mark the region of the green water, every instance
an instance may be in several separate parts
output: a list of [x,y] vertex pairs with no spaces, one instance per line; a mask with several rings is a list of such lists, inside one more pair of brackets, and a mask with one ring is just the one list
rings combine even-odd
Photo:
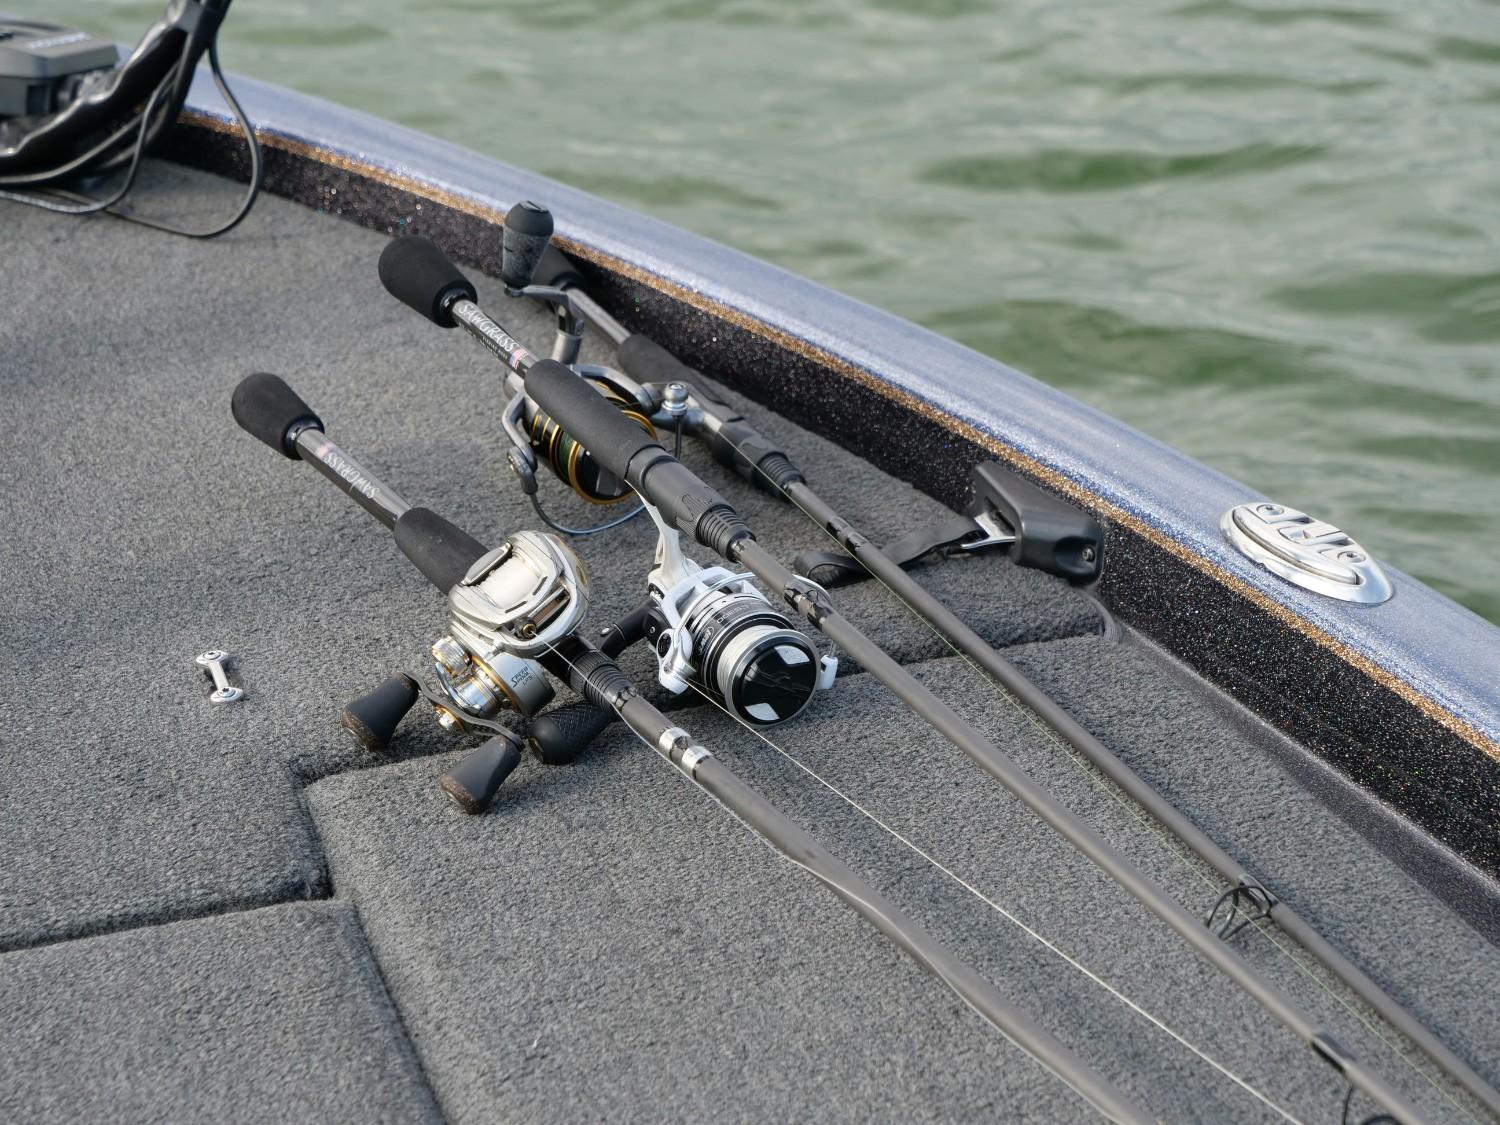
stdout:
[[[537,0],[504,4],[486,0],[238,0],[221,40],[226,66],[348,104],[487,152],[688,227],[911,319],[1019,367],[1284,501],[1339,523],[1382,557],[1500,622],[1500,9],[1496,0],[1254,0],[1141,0],[981,3],[964,0]],[[11,8],[134,38],[163,5],[158,1],[11,0]]]

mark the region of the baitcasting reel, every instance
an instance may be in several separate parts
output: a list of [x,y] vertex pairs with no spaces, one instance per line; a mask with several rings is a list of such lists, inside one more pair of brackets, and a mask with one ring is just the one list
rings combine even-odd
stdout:
[[441,691],[428,690],[414,677],[399,674],[343,708],[342,724],[367,750],[385,750],[398,724],[420,694],[433,706],[439,726],[452,733],[485,731],[520,740],[494,720],[508,710],[530,718],[553,699],[553,689],[536,659],[577,629],[587,611],[589,600],[586,570],[571,549],[554,535],[525,530],[511,535],[502,546],[480,557],[449,593],[450,631],[432,645],[434,672]]

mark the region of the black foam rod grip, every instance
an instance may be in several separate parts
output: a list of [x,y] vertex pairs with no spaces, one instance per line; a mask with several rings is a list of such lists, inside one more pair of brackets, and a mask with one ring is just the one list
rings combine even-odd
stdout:
[[438,246],[425,237],[412,235],[393,239],[381,253],[378,269],[381,282],[390,294],[441,327],[451,328],[456,325],[449,310],[453,300],[462,299],[477,303],[477,293],[473,285]]
[[434,586],[445,593],[459,582],[478,559],[489,552],[484,545],[450,522],[427,508],[410,508],[398,518],[393,529],[397,544],[402,551]]
[[617,355],[622,369],[638,382],[649,383],[685,382],[691,384],[696,374],[664,348],[648,337],[638,334],[633,334],[617,347]]
[[512,206],[506,214],[502,246],[501,280],[508,289],[521,289],[531,284],[543,254],[547,248],[554,228],[552,214],[544,207],[532,201],[523,201]]
[[254,373],[241,380],[232,393],[231,412],[237,423],[246,431],[289,459],[300,459],[296,446],[288,437],[294,429],[311,428],[323,431],[323,423],[312,410],[281,377],[269,373]]
[[643,449],[660,446],[649,434],[608,401],[589,383],[560,362],[545,358],[533,364],[525,374],[525,393],[602,465],[617,477],[625,480],[631,459]]
[[387,748],[398,725],[416,702],[419,694],[417,683],[406,675],[398,673],[389,678],[373,690],[356,699],[344,707],[341,714],[341,724],[365,750],[372,752],[382,752]]
[[443,775],[440,781],[441,788],[465,813],[480,814],[486,809],[505,780],[519,764],[522,756],[520,751],[510,740],[497,736],[492,738],[463,758],[454,768]]
[[533,279],[533,284],[561,289],[583,285],[582,274],[570,258],[555,246],[548,243],[542,254]]
[[534,755],[547,765],[561,765],[570,763],[582,754],[617,716],[612,709],[598,707],[590,703],[579,701],[556,708],[534,719],[528,733],[528,743]]

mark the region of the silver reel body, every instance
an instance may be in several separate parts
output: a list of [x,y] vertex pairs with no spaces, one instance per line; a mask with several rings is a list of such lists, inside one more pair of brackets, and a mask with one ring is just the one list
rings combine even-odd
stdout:
[[655,566],[648,576],[648,590],[663,623],[655,639],[659,684],[676,695],[694,687],[747,723],[766,726],[788,720],[803,710],[817,692],[830,689],[838,671],[837,657],[819,654],[810,641],[751,583],[751,576],[719,566],[703,567],[682,553],[679,533],[650,505],[645,506],[659,532]]
[[589,602],[587,574],[580,560],[560,538],[544,532],[522,531],[511,535],[502,546],[480,558],[449,594],[450,628],[432,647],[436,677],[457,713],[437,704],[439,723],[449,730],[463,730],[465,715],[488,720],[508,709],[529,717],[551,702],[554,692],[536,658],[575,630],[586,615]]

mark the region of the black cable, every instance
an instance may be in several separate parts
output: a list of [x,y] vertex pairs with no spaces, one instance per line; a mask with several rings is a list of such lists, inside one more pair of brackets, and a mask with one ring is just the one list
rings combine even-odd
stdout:
[[9,200],[55,213],[71,215],[84,215],[104,211],[121,201],[135,184],[150,132],[150,122],[162,95],[171,88],[174,75],[182,64],[180,60],[178,64],[158,85],[151,95],[141,115],[137,135],[125,180],[117,191],[106,199],[94,201],[71,192],[57,192],[66,199],[83,202],[63,203],[44,196],[0,190],[0,198]]
[[263,152],[253,125],[224,77],[218,57],[217,38],[208,47],[210,68],[216,87],[234,114],[244,133],[249,151],[251,167],[248,189],[239,209],[227,222],[206,232],[189,231],[163,222],[127,213],[110,212],[118,217],[143,226],[188,238],[202,240],[210,239],[228,232],[240,224],[249,214],[263,185],[264,175]]
[[250,155],[250,177],[247,192],[239,208],[228,221],[208,231],[189,231],[168,223],[129,213],[109,210],[124,200],[136,182],[140,165],[153,133],[152,118],[162,94],[177,87],[185,66],[186,54],[153,92],[137,124],[133,121],[68,165],[44,174],[49,179],[77,170],[92,161],[135,128],[137,134],[124,183],[107,199],[95,200],[79,193],[59,190],[54,194],[70,202],[71,206],[48,197],[0,190],[0,197],[55,213],[77,215],[107,212],[127,221],[150,228],[198,240],[210,239],[228,232],[241,223],[251,210],[263,185],[264,175],[263,152],[251,122],[229,85],[220,65],[216,36],[208,48],[210,69],[216,86],[244,132]]

